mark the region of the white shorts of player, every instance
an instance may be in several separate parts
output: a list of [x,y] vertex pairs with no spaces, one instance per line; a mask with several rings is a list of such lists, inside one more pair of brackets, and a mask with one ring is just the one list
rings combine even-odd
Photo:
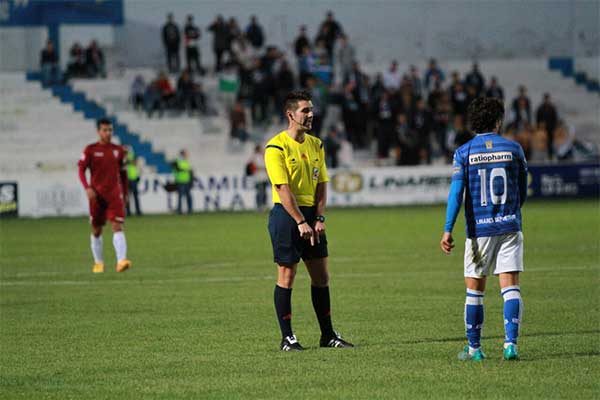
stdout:
[[501,273],[510,272],[523,272],[523,236],[522,232],[515,232],[494,236],[466,239],[464,259],[464,277],[480,278],[487,276],[491,273],[496,275]]

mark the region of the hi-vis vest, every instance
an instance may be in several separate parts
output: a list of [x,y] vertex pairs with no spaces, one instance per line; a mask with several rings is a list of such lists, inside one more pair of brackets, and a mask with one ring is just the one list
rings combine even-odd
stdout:
[[133,181],[139,179],[139,171],[135,163],[135,156],[132,152],[128,152],[127,157],[127,170],[128,180]]
[[175,178],[176,183],[189,183],[191,180],[191,166],[188,160],[184,159],[178,159],[176,162],[177,168],[174,172]]

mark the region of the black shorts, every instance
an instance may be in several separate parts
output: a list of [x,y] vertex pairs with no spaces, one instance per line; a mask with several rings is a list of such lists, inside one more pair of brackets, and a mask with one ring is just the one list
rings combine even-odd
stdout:
[[[301,259],[305,261],[320,258],[324,258],[328,256],[327,241],[325,234],[320,236],[320,242],[311,247],[310,240],[301,239],[299,232],[298,227],[295,221],[287,212],[281,204],[276,203],[270,212],[268,227],[272,243],[274,258],[274,262],[281,265],[290,265],[297,264]],[[316,212],[316,207],[306,207],[299,207],[307,222],[314,228]]]

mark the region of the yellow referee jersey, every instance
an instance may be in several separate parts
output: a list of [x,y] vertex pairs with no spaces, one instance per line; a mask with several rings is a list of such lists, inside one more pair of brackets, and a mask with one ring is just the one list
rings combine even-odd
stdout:
[[272,190],[274,203],[281,203],[279,196],[274,185],[281,184],[288,184],[299,206],[311,206],[315,205],[316,184],[329,181],[326,168],[324,150],[321,140],[306,133],[304,143],[298,143],[288,135],[286,131],[282,131],[267,143],[265,153],[265,162],[269,178],[273,186]]

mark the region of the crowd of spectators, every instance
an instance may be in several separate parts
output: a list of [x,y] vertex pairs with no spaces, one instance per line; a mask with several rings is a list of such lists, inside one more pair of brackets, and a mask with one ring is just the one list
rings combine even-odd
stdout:
[[[328,157],[334,165],[338,162],[336,152],[345,141],[356,151],[372,152],[380,164],[413,165],[450,161],[454,150],[471,138],[466,117],[467,107],[474,98],[484,95],[506,100],[504,91],[497,77],[486,77],[476,62],[464,77],[457,71],[444,71],[435,59],[431,59],[423,73],[413,64],[403,71],[394,59],[384,71],[371,75],[365,73],[356,57],[356,50],[342,27],[330,10],[312,38],[305,25],[300,26],[292,45],[293,53],[289,55],[275,46],[267,45],[264,30],[256,16],[252,15],[243,30],[236,18],[219,15],[204,30],[211,35],[215,63],[210,67],[203,64],[199,43],[202,38],[202,29],[195,24],[193,15],[188,15],[184,27],[180,29],[172,14],[168,15],[162,30],[162,40],[165,51],[167,72],[159,72],[153,81],[146,82],[142,76],[137,76],[131,86],[131,102],[136,109],[145,111],[149,117],[170,110],[192,114],[206,114],[213,110],[202,87],[203,77],[210,71],[218,77],[220,91],[233,93],[233,98],[226,105],[232,139],[243,142],[251,137],[250,127],[262,130],[274,122],[284,122],[280,109],[286,94],[296,88],[304,88],[313,95],[313,135],[323,136],[328,148]],[[539,108],[533,114],[526,87],[521,85],[515,98],[508,104],[504,134],[520,142],[528,158],[534,162],[569,158],[565,143],[573,143],[569,130],[560,118],[550,95],[546,93]],[[104,57],[96,42],[92,41],[85,51],[78,42],[71,47],[66,77],[89,77],[106,76]],[[40,57],[44,76],[52,77],[57,60],[50,41]],[[185,50],[186,65],[182,69],[180,51]]]
[[62,84],[72,78],[106,78],[106,67],[104,54],[96,40],[92,40],[86,49],[79,42],[75,42],[71,47],[69,51],[69,56],[66,70],[62,74],[59,62],[59,58],[52,40],[48,40],[45,47],[40,53],[40,66],[42,77],[42,82],[45,86],[55,84]]
[[156,111],[161,118],[166,110],[178,113],[185,112],[189,115],[200,114],[207,114],[208,110],[206,101],[206,97],[203,90],[202,84],[193,80],[191,73],[187,70],[183,70],[179,76],[175,87],[173,86],[169,77],[164,71],[160,71],[154,79],[147,83],[142,75],[137,75],[132,83],[130,93],[132,103],[135,110],[145,111],[150,119]]
[[[314,38],[310,36],[305,25],[301,26],[293,44],[293,61],[287,58],[284,51],[274,46],[265,46],[265,33],[256,16],[251,17],[245,29],[241,29],[236,19],[219,16],[205,29],[211,33],[215,63],[212,70],[236,92],[229,108],[231,138],[243,141],[250,137],[249,126],[262,127],[281,118],[280,107],[286,93],[295,88],[304,88],[312,94],[314,107],[313,134],[323,137],[331,150],[328,156],[333,163],[337,163],[336,151],[344,141],[349,142],[354,150],[372,151],[381,164],[414,165],[450,160],[455,149],[470,139],[466,110],[472,100],[483,95],[505,100],[505,93],[497,77],[486,77],[476,62],[463,77],[458,71],[445,72],[433,58],[422,74],[414,64],[403,72],[395,59],[384,71],[373,76],[364,73],[356,57],[356,50],[333,13],[328,11]],[[559,124],[559,118],[549,93],[533,115],[526,88],[521,86],[517,95],[507,108],[506,124],[503,132],[519,141],[532,161],[545,161],[559,158],[557,148],[561,144],[554,140]],[[162,32],[170,72],[179,71],[179,57],[179,29],[170,14]],[[188,57],[187,71],[205,73],[204,67],[195,68]],[[326,114],[335,108],[340,111],[337,120]],[[194,18],[188,15],[185,33]]]

